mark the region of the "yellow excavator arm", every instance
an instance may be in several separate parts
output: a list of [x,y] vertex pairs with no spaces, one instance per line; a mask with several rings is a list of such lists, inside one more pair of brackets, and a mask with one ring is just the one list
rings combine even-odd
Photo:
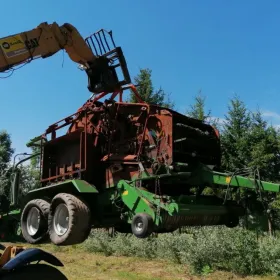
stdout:
[[[112,92],[119,89],[121,86],[130,82],[130,78],[122,52],[120,47],[116,47],[113,40],[111,32],[107,32],[111,37],[114,46],[112,50],[108,44],[103,29],[84,39],[76,28],[67,22],[60,27],[56,22],[50,24],[43,22],[34,29],[6,37],[0,39],[0,72],[4,72],[12,68],[17,65],[27,63],[37,58],[46,58],[51,56],[61,50],[65,49],[71,60],[81,65],[83,70],[87,71],[88,79],[88,88],[92,93],[108,92]],[[122,68],[124,79],[120,82],[115,69],[119,66]],[[113,63],[118,60],[117,64]]]

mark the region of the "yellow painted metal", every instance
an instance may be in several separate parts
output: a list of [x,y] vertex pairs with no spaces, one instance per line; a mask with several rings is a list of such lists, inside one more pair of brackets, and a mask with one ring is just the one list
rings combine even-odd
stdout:
[[24,246],[7,246],[2,254],[0,258],[0,268],[2,267],[13,258],[19,253],[27,248],[23,247]]

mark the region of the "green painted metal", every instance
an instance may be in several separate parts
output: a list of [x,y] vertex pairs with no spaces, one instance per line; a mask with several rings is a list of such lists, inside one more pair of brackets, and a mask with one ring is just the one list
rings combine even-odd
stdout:
[[9,216],[15,216],[20,215],[21,211],[20,213],[20,209],[15,209],[13,210],[12,210],[7,213],[1,214],[2,217]]
[[96,187],[92,184],[90,184],[87,182],[83,180],[73,180],[71,181],[78,191],[82,193],[98,193],[98,191]]
[[[144,196],[142,190],[138,189],[131,185],[127,182],[123,180],[120,180],[117,185],[118,189],[120,192],[121,198],[124,203],[131,211],[134,215],[137,213],[146,213],[150,215],[156,224],[158,224],[159,223],[158,218],[156,215],[155,206],[150,203],[151,199]],[[128,217],[128,222],[132,222],[131,221],[132,216]]]
[[[176,197],[167,196],[161,197],[137,187],[137,182],[153,181],[158,179],[164,182],[168,180],[175,183],[178,180],[185,183],[188,188],[196,186],[204,186],[225,188],[229,187],[244,188],[272,192],[280,192],[280,185],[278,184],[257,180],[253,178],[230,174],[226,173],[216,172],[202,165],[199,165],[191,171],[158,175],[156,176],[145,176],[141,178],[136,178],[131,181],[120,180],[117,186],[123,203],[128,207],[127,220],[130,223],[134,215],[138,213],[148,213],[152,218],[156,226],[160,226],[166,221],[174,223],[179,219],[182,223],[187,222],[196,217],[203,217],[212,219],[218,221],[222,217],[227,217],[233,213],[239,217],[242,211],[236,206],[231,207],[237,207],[233,212],[222,202],[217,202],[210,197],[207,198],[184,195],[180,195]],[[161,198],[164,198],[165,202],[163,203]]]
[[[175,213],[179,213],[178,205],[175,201],[170,199],[168,203],[162,203],[159,197],[152,193],[138,188],[133,185],[134,182],[129,182],[122,180],[118,182],[118,188],[121,193],[121,199],[130,210],[132,215],[130,216],[129,223],[131,220],[132,216],[138,213],[146,213],[150,215],[157,226],[162,222],[162,218],[161,213],[162,210],[172,216]],[[166,197],[167,201],[170,197]]]
[[[129,210],[127,221],[130,223],[133,216],[138,213],[146,213],[151,216],[156,226],[160,226],[164,224],[166,216],[169,216],[169,221],[171,221],[176,224],[176,221],[179,217],[182,221],[184,218],[186,222],[196,216],[204,216],[206,215],[215,219],[228,214],[228,210],[225,205],[213,204],[213,202],[207,198],[197,198],[194,196],[181,195],[176,197],[166,196],[161,197],[166,201],[161,203],[160,197],[152,193],[138,188],[134,186],[133,182],[129,182],[122,180],[118,183],[118,188],[122,200]],[[170,220],[171,216],[172,220]]]
[[191,176],[187,181],[188,184],[197,185],[201,185],[206,184],[209,186],[233,187],[242,188],[246,188],[254,190],[257,189],[261,191],[274,192],[280,192],[280,185],[278,184],[264,181],[253,178],[236,175],[231,174],[227,173],[216,172],[211,170],[204,166],[202,166],[194,171]]
[[[280,192],[280,185],[241,176],[218,172],[215,172],[203,165],[198,166],[186,169],[188,172],[172,172],[154,176],[144,173],[142,178],[134,178],[132,181],[120,180],[116,186],[98,191],[94,185],[80,179],[68,180],[30,191],[32,193],[57,189],[55,192],[71,187],[76,189],[80,193],[85,195],[91,193],[97,194],[92,202],[92,206],[99,225],[104,225],[108,219],[116,220],[120,217],[130,224],[135,214],[140,213],[146,213],[151,216],[156,226],[165,228],[164,227],[171,224],[175,227],[179,224],[183,224],[196,219],[210,219],[209,224],[212,220],[219,222],[219,218],[226,217],[229,213],[227,206],[208,198],[198,197],[188,195],[170,196],[165,195],[161,197],[153,193],[137,187],[138,181],[146,182],[147,180],[154,181],[158,180],[164,183],[168,180],[170,182],[176,184],[177,180],[188,188],[199,186],[220,187],[236,187],[253,189],[259,189],[265,191]],[[120,199],[127,208],[120,214],[117,204]]]
[[74,179],[72,180],[65,180],[65,181],[54,184],[44,187],[37,189],[32,190],[28,193],[32,193],[44,190],[46,190],[61,187],[69,185],[71,186],[72,185],[76,188],[78,192],[83,193],[98,193],[98,191],[96,187],[94,185],[87,182],[83,180],[78,179]]
[[228,185],[234,187],[240,187],[252,189],[259,189],[264,191],[275,192],[279,192],[280,190],[280,186],[279,184],[271,183],[251,178],[247,178],[242,176],[235,175],[237,176],[232,176],[229,174],[224,174],[215,172],[213,173],[207,174],[207,177],[212,177],[213,179],[213,183],[219,185]]

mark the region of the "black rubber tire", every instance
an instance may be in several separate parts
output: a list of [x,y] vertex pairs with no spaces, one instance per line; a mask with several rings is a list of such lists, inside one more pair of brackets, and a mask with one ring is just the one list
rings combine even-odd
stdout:
[[[22,211],[21,218],[21,232],[22,236],[28,243],[33,244],[37,244],[45,242],[48,238],[48,217],[50,205],[48,202],[42,199],[36,199],[29,201],[25,206]],[[34,207],[35,207],[39,210],[40,216],[40,224],[39,229],[36,235],[33,236],[29,235],[26,227],[27,225],[27,217],[29,210]]]
[[229,217],[226,223],[226,226],[229,228],[233,228],[238,226],[239,224],[239,217],[234,215],[233,215]]
[[[49,214],[48,224],[49,232],[50,239],[53,244],[62,246],[78,244],[84,242],[87,238],[90,233],[91,227],[91,214],[90,209],[86,203],[82,199],[70,194],[66,193],[60,193],[54,197],[51,203]],[[68,210],[69,218],[69,227],[67,231],[64,235],[59,236],[55,231],[53,226],[54,216],[55,211],[58,205],[64,204]]]
[[[132,232],[136,237],[141,238],[146,238],[152,234],[154,228],[154,224],[153,220],[151,216],[145,213],[139,213],[134,216],[132,220],[131,227]],[[137,223],[140,222],[143,224],[143,227],[141,231],[137,230]]]
[[3,276],[1,276],[1,280],[39,280],[37,279],[44,280],[54,279],[57,280],[67,280],[68,278],[59,270],[57,268],[50,265],[44,264],[31,264],[29,265],[28,265],[10,272]]

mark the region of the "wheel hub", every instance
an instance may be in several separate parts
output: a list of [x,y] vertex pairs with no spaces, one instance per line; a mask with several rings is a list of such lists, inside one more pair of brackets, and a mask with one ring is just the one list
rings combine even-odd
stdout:
[[137,220],[135,224],[135,228],[137,232],[141,232],[143,229],[143,222],[141,220]]
[[30,236],[34,236],[38,231],[40,226],[40,212],[38,208],[36,207],[32,207],[28,214],[27,221],[27,231]]
[[55,233],[60,236],[64,235],[68,230],[69,228],[69,213],[67,208],[65,204],[59,204],[56,209],[54,215],[53,225],[54,227]]

